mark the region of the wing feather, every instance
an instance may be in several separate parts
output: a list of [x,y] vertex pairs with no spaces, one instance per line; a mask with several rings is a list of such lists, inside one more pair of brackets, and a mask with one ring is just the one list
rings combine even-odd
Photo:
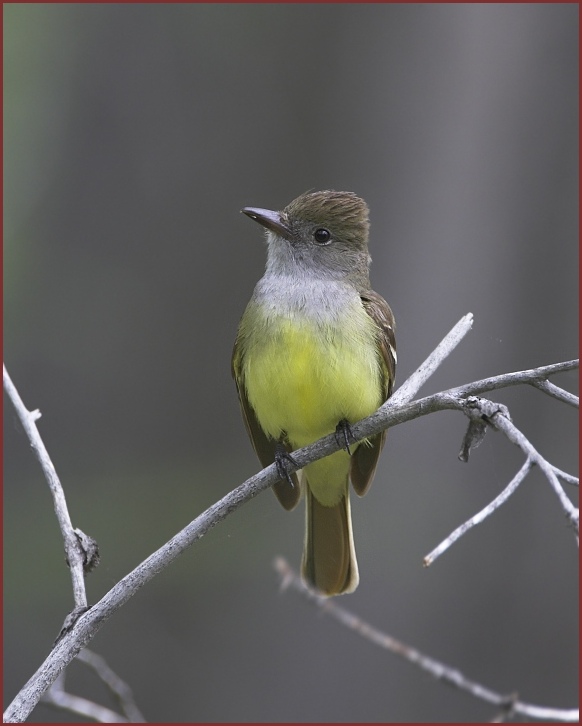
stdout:
[[[383,401],[387,400],[392,393],[395,377],[396,359],[395,322],[393,314],[387,302],[377,293],[371,290],[361,294],[362,303],[366,311],[376,324],[378,331],[378,351],[382,368]],[[350,477],[355,491],[359,496],[363,496],[367,491],[372,481],[386,436],[385,431],[369,439],[369,445],[361,444],[355,451],[351,461]]]

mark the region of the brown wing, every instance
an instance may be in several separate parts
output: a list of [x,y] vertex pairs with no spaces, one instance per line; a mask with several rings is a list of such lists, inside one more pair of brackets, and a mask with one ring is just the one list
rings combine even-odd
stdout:
[[[275,460],[275,449],[277,442],[266,435],[259,423],[253,408],[247,398],[242,371],[238,343],[238,338],[234,346],[232,361],[232,374],[236,384],[243,419],[252,445],[263,467],[271,465]],[[281,480],[273,484],[273,490],[282,506],[287,510],[292,510],[297,504],[301,496],[301,489],[297,474],[292,473],[291,478],[293,482],[293,488],[287,481]],[[290,453],[291,448],[286,442],[282,442]]]
[[[374,321],[378,328],[378,348],[382,365],[382,378],[384,401],[388,399],[392,393],[395,375],[396,361],[395,332],[395,322],[393,314],[388,304],[380,295],[373,291],[368,291],[361,294],[362,302],[367,313]],[[360,444],[352,457],[351,463],[350,476],[354,489],[359,496],[363,496],[370,486],[386,436],[386,431],[369,439],[370,445]]]

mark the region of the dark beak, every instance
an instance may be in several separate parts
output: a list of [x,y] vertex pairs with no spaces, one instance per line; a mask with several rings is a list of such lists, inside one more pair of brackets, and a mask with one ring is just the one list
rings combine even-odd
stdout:
[[288,240],[292,238],[292,233],[281,212],[258,208],[246,207],[240,211],[256,221],[264,227],[278,235]]

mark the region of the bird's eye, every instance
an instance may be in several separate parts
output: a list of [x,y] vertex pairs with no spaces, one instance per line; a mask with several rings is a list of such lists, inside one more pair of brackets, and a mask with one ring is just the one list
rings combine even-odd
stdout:
[[328,244],[331,240],[331,234],[328,229],[323,228],[319,228],[314,231],[313,236],[316,243],[323,245]]

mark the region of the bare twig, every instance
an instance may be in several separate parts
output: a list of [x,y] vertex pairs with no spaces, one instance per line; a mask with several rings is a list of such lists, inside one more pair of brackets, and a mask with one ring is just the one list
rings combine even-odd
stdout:
[[78,716],[82,716],[103,723],[128,723],[130,720],[118,713],[101,705],[84,698],[70,694],[64,688],[65,676],[64,671],[43,696],[42,701],[45,705],[52,706],[61,710],[68,711]]
[[137,706],[132,690],[129,685],[116,674],[103,657],[88,649],[83,649],[79,653],[76,659],[91,668],[109,689],[117,700],[128,721],[132,723],[144,723],[147,721]]
[[394,393],[389,400],[392,405],[398,405],[412,400],[420,388],[434,373],[448,355],[452,352],[471,329],[473,322],[473,313],[467,313],[451,330],[435,349],[419,367]]
[[565,390],[546,380],[538,380],[536,381],[532,381],[531,385],[535,386],[552,397],[556,398],[558,400],[574,407],[579,407],[579,397]]
[[503,432],[512,443],[516,444],[541,470],[549,482],[553,490],[556,494],[569,520],[578,531],[579,521],[579,511],[572,503],[565,493],[559,481],[554,468],[535,448],[524,435],[511,421],[507,416],[498,413],[493,416],[492,421],[493,425],[499,430]]
[[579,709],[562,709],[539,706],[522,702],[513,694],[506,695],[500,694],[469,679],[458,670],[429,657],[412,647],[375,628],[351,612],[307,586],[283,558],[278,557],[273,565],[282,579],[282,589],[291,586],[324,613],[329,615],[346,627],[378,646],[406,660],[436,678],[479,699],[492,704],[501,709],[511,709],[513,713],[534,719],[565,722],[575,722],[579,720]]
[[489,516],[507,500],[525,478],[533,465],[533,462],[528,458],[516,475],[507,486],[492,502],[449,535],[443,542],[424,558],[423,562],[426,567],[430,566],[433,562],[457,540],[470,529],[483,521]]
[[567,483],[574,486],[579,487],[579,478],[572,475],[568,473],[563,471],[557,467],[552,465],[553,470],[557,476]]
[[[451,533],[448,537],[423,559],[424,566],[428,567],[444,552],[473,526],[482,522],[507,500],[527,475],[535,463],[541,469],[557,496],[570,522],[578,534],[579,522],[579,511],[571,502],[562,488],[558,479],[558,470],[543,457],[511,421],[506,407],[488,400],[472,396],[457,403],[472,420],[477,420],[483,425],[488,424],[503,432],[511,442],[520,447],[527,457],[523,466],[505,489],[486,507]],[[560,471],[564,479],[576,479]]]
[[64,492],[54,466],[45,447],[35,422],[40,418],[41,414],[38,410],[30,412],[25,406],[4,365],[3,370],[3,380],[4,388],[12,403],[33,450],[40,464],[52,494],[54,508],[63,538],[67,561],[70,568],[75,606],[75,611],[84,611],[87,607],[87,599],[84,580],[84,574],[85,554],[73,526],[69,515]]
[[79,697],[69,693],[65,690],[65,677],[66,671],[63,671],[42,698],[42,703],[105,723],[127,722],[132,723],[147,723],[136,704],[131,688],[112,670],[103,657],[87,649],[83,649],[79,653],[76,660],[91,668],[112,693],[119,703],[122,714],[113,711],[101,705],[84,698]]
[[573,359],[571,360],[516,372],[507,373],[476,381],[453,388],[447,392],[453,395],[464,397],[481,394],[487,392],[517,385],[530,384],[540,381],[546,380],[549,376],[564,372],[570,372],[579,368],[579,359]]

